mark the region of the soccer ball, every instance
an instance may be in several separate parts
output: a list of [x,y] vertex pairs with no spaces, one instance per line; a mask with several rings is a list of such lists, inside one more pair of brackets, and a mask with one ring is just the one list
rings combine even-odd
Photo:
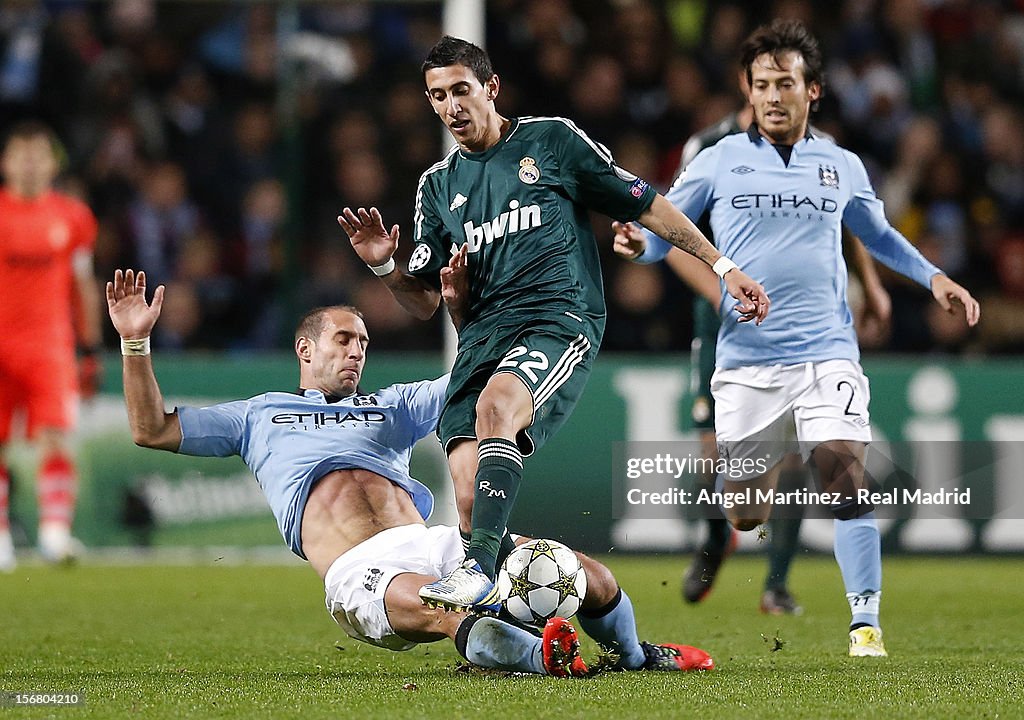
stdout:
[[553,540],[534,539],[518,547],[508,555],[499,572],[497,582],[499,594],[507,611],[518,620],[527,624],[542,625],[553,616],[568,618],[577,612],[586,593],[587,585],[586,573],[574,552],[566,546]]

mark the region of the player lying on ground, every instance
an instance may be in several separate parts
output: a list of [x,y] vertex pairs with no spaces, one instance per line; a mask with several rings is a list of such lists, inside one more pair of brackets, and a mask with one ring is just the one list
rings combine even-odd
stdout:
[[[485,667],[564,676],[586,673],[574,627],[560,618],[548,622],[542,639],[528,631],[495,618],[428,608],[419,601],[418,588],[459,566],[466,559],[457,527],[424,525],[434,503],[429,489],[409,476],[409,460],[414,444],[436,427],[448,381],[447,375],[435,380],[393,385],[371,394],[358,391],[369,339],[360,313],[354,307],[338,306],[313,310],[298,325],[295,343],[301,387],[295,392],[274,392],[206,408],[180,407],[167,414],[149,354],[149,336],[159,316],[165,288],[157,287],[151,306],[145,300],[145,273],[118,270],[105,289],[110,317],[122,340],[124,392],[133,439],[140,446],[200,456],[241,456],[257,478],[292,552],[307,560],[325,583],[327,607],[340,626],[353,638],[391,650],[407,650],[417,643],[452,638],[463,658]],[[631,603],[606,567],[581,555],[590,582],[579,617],[582,626],[599,644],[618,655],[620,668],[671,670],[710,669],[714,663],[705,652],[684,646],[647,644],[638,641]]]

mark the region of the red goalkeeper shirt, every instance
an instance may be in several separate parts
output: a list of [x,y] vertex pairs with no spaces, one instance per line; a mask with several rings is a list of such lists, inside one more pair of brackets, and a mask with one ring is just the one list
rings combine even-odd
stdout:
[[75,339],[72,307],[75,256],[79,253],[91,254],[97,231],[97,222],[89,207],[75,198],[53,191],[31,199],[22,198],[0,188],[0,346],[4,353],[25,351],[37,355],[48,348],[53,354],[73,352]]

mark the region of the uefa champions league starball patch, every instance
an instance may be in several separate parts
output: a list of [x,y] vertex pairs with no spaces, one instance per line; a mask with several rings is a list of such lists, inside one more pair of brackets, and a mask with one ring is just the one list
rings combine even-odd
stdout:
[[534,184],[539,180],[541,172],[533,158],[525,155],[520,162],[520,169],[518,173],[519,179],[526,184]]
[[421,269],[427,265],[430,260],[432,253],[430,247],[425,244],[418,244],[413,251],[408,264],[408,268],[411,273]]

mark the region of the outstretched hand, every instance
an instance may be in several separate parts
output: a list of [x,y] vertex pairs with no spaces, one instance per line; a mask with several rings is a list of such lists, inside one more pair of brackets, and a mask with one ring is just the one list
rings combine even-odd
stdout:
[[125,271],[119,269],[115,271],[113,282],[106,282],[106,296],[109,314],[116,331],[124,339],[141,339],[149,336],[160,314],[165,290],[163,285],[158,286],[154,292],[152,304],[147,304],[145,297],[146,289],[146,279],[144,271],[135,272],[132,268]]
[[633,223],[622,223],[614,220],[612,227],[615,234],[613,242],[613,249],[616,254],[628,260],[634,260],[646,250],[646,240],[641,229]]
[[937,274],[932,277],[931,288],[934,298],[945,311],[951,314],[956,312],[954,302],[963,306],[968,327],[976,326],[980,318],[980,306],[977,300],[963,287],[944,274]]
[[761,324],[768,315],[770,305],[770,301],[762,286],[744,273],[738,268],[734,268],[725,273],[724,280],[727,292],[740,303],[733,309],[740,314],[738,322],[746,322],[755,321],[757,325]]
[[346,233],[354,250],[363,262],[374,267],[385,264],[397,252],[399,236],[399,225],[393,225],[390,232],[385,229],[381,215],[377,208],[371,207],[368,212],[365,208],[359,208],[356,212],[347,206],[337,218],[338,223]]

